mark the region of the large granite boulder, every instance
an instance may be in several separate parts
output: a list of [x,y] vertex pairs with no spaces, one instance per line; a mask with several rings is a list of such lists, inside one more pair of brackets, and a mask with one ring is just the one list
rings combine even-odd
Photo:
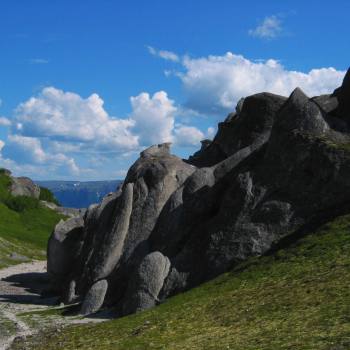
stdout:
[[[130,169],[121,189],[103,200],[101,204],[90,207],[84,217],[84,223],[79,235],[82,246],[74,247],[76,267],[63,284],[70,299],[77,296],[84,300],[83,313],[95,311],[104,303],[115,306],[120,315],[141,311],[158,304],[170,296],[190,288],[216,276],[249,257],[265,254],[279,244],[295,240],[308,228],[316,226],[349,208],[350,189],[349,114],[348,102],[350,98],[348,73],[342,86],[332,94],[310,98],[298,87],[288,98],[267,93],[262,93],[247,97],[239,102],[235,111],[220,125],[213,142],[205,141],[200,151],[186,161],[170,154],[168,144],[153,146],[144,151]],[[54,280],[60,280],[60,273],[50,273]],[[59,237],[72,236],[69,230]],[[100,282],[105,288],[97,288]]]
[[150,147],[141,153],[140,157],[130,169],[122,187],[116,193],[104,198],[101,204],[91,206],[84,215],[83,244],[79,252],[78,262],[64,284],[69,285],[71,280],[76,281],[76,294],[83,296],[99,280],[108,279],[112,299],[118,299],[122,297],[127,289],[129,275],[149,252],[148,239],[155,225],[162,208],[172,193],[195,171],[195,167],[174,156],[169,153],[169,143]]

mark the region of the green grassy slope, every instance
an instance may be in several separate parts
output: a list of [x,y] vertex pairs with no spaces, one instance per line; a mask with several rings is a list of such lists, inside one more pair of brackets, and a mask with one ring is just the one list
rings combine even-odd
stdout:
[[61,332],[49,331],[26,340],[24,345],[23,340],[15,343],[13,349],[97,349],[101,350],[196,349],[275,350],[279,349],[312,350],[341,350],[350,349],[350,215],[340,217],[299,241],[293,245],[270,256],[252,259],[214,280],[190,291],[171,298],[163,304],[151,310],[101,324],[97,324],[69,326]]
[[62,216],[51,210],[40,205],[39,201],[28,197],[12,197],[9,193],[8,189],[11,179],[3,173],[0,172],[0,268],[13,264],[22,262],[28,259],[44,259],[46,255],[46,247],[48,238],[53,228]]

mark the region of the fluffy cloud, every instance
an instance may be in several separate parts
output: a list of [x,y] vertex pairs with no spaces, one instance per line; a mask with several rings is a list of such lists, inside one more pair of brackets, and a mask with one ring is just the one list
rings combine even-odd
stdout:
[[[112,166],[108,160],[112,157],[125,167],[126,162],[135,158],[140,149],[157,143],[172,142],[181,147],[197,146],[204,135],[201,131],[194,127],[175,124],[176,118],[183,113],[182,109],[177,107],[164,91],[159,91],[151,95],[144,92],[130,98],[131,106],[131,112],[127,118],[123,119],[110,116],[104,108],[104,101],[95,93],[85,99],[76,93],[62,91],[53,87],[46,87],[36,96],[32,97],[18,106],[15,112],[10,133],[0,155],[0,163],[9,165],[15,171],[21,170],[27,174],[34,169],[39,169],[31,176],[44,178],[51,172],[55,174],[90,176],[101,175],[102,160]],[[106,157],[106,153],[113,153],[113,156]],[[121,174],[113,170],[112,174]],[[4,124],[8,124],[4,118]]]
[[267,39],[272,39],[278,37],[282,32],[282,24],[281,19],[277,16],[273,15],[271,16],[265,17],[261,24],[259,24],[256,28],[252,29],[250,29],[248,33],[252,36],[255,37]]
[[195,127],[191,126],[184,126],[182,125],[177,127],[174,131],[174,136],[175,134],[174,140],[176,145],[181,147],[190,147],[197,146],[199,145],[201,140],[205,139],[205,135],[200,130]]
[[168,98],[167,93],[163,91],[159,91],[151,97],[148,93],[142,93],[135,97],[131,97],[132,113],[129,117],[136,123],[133,128],[133,132],[138,135],[140,146],[146,146],[157,143],[172,142],[177,146],[184,147],[198,146],[205,136],[204,133],[194,126],[180,125],[175,125],[175,116],[185,112],[174,105],[174,101]]
[[18,135],[9,135],[5,147],[3,147],[2,152],[4,159],[10,159],[15,160],[17,164],[24,165],[28,164],[35,165],[44,165],[51,168],[55,171],[59,168],[64,168],[69,174],[78,175],[80,171],[73,158],[68,157],[61,153],[52,154],[44,151],[40,139]]
[[199,112],[207,114],[215,113],[221,115],[233,110],[236,103],[242,97],[264,91],[270,92],[287,96],[298,86],[311,96],[332,92],[341,83],[346,71],[338,71],[333,68],[327,68],[313,69],[307,73],[296,71],[288,70],[280,63],[273,59],[256,62],[229,52],[222,56],[213,56],[197,58],[183,57],[182,64],[184,71],[177,73],[183,84],[187,100],[187,107]]
[[34,163],[38,164],[43,163],[47,160],[47,156],[42,148],[40,140],[30,137],[25,137],[18,135],[9,135],[8,140],[4,149],[3,153],[5,157],[17,159],[24,163]]
[[175,116],[178,111],[173,100],[169,99],[166,92],[162,91],[157,92],[152,96],[145,92],[130,98],[132,110],[128,119],[110,117],[103,107],[104,101],[95,93],[85,99],[77,94],[60,90],[53,87],[47,87],[37,97],[33,97],[17,107],[13,133],[30,138],[45,138],[50,140],[50,148],[56,152],[78,152],[82,150],[121,152],[135,151],[142,147],[157,143],[174,141],[174,130]]
[[103,107],[103,101],[97,94],[93,94],[85,99],[77,94],[60,90],[53,87],[48,87],[43,89],[39,96],[30,98],[29,100],[19,105],[16,112],[15,125],[15,132],[24,136],[35,137],[46,137],[56,141],[66,141],[78,143],[84,143],[85,146],[104,150],[117,151],[128,150],[134,148],[138,145],[137,137],[131,134],[130,128],[134,126],[134,121],[127,119],[119,119],[110,117]]
[[95,93],[85,99],[77,94],[60,90],[49,86],[36,96],[31,98],[18,106],[15,113],[10,134],[1,152],[1,163],[10,165],[14,171],[22,170],[26,173],[37,169],[32,176],[36,177],[54,174],[77,176],[83,171],[84,175],[91,174],[91,169],[78,166],[75,159],[86,161],[92,154],[101,154],[105,152],[111,152],[118,153],[137,149],[139,147],[138,136],[132,134],[131,129],[136,123],[130,119],[121,119],[110,117],[103,107],[103,100]]
[[140,144],[144,146],[164,142],[170,142],[174,139],[172,133],[174,126],[174,115],[177,109],[174,105],[174,101],[168,98],[167,93],[163,91],[160,91],[155,93],[152,97],[147,93],[142,93],[135,97],[131,97],[130,102],[131,100],[132,109],[131,120],[135,123],[133,129],[134,133],[138,135]]

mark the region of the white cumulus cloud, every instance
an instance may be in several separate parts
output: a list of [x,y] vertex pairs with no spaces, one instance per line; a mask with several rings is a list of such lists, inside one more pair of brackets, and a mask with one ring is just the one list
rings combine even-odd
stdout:
[[186,147],[197,146],[201,143],[199,142],[205,138],[205,137],[204,133],[197,128],[192,126],[181,125],[181,126],[175,128],[174,133],[175,137],[174,140],[176,145],[179,146]]
[[130,128],[135,124],[131,119],[122,119],[114,118],[108,115],[103,106],[104,102],[97,94],[93,94],[85,99],[75,93],[62,91],[53,87],[46,87],[37,97],[33,97],[18,106],[16,113],[16,132],[24,136],[35,137],[48,137],[52,140],[60,141],[79,142],[84,143],[88,146],[105,150],[118,151],[127,150],[133,148],[138,145],[137,137],[131,134]]
[[195,58],[186,57],[181,61],[184,71],[177,74],[183,84],[187,100],[187,107],[199,112],[207,114],[215,113],[221,115],[233,110],[235,105],[241,97],[264,91],[288,96],[298,86],[311,96],[329,93],[341,84],[346,71],[339,71],[331,67],[327,68],[313,69],[306,73],[287,69],[277,60],[271,59],[257,62],[229,52],[224,55]]
[[11,160],[20,165],[32,165],[46,166],[56,171],[59,168],[64,168],[69,174],[78,175],[80,171],[74,159],[61,153],[53,154],[45,151],[42,146],[41,141],[37,138],[18,135],[9,135],[6,144],[2,148],[2,156],[6,159]]
[[[84,174],[84,176],[101,173],[101,163],[108,153],[113,153],[107,157],[117,159],[125,164],[126,159],[133,159],[142,148],[164,142],[172,142],[181,147],[197,146],[205,136],[200,130],[192,126],[176,125],[175,121],[183,111],[175,105],[174,101],[170,99],[165,91],[159,91],[151,95],[145,92],[130,98],[131,112],[128,117],[123,119],[110,116],[104,107],[104,101],[95,93],[86,98],[72,92],[66,92],[54,87],[46,87],[37,95],[20,104],[16,109],[9,135],[6,142],[1,151],[1,162],[10,165],[16,169],[28,170],[38,168],[38,173],[42,177],[50,171],[56,174]],[[3,119],[3,124],[9,124]]]
[[144,92],[135,97],[131,97],[132,112],[130,116],[131,120],[135,123],[133,128],[133,132],[138,135],[140,144],[143,146],[165,142],[171,142],[173,139],[173,133],[175,114],[177,110],[174,104],[174,101],[168,98],[167,93],[163,91],[159,91],[152,96]]

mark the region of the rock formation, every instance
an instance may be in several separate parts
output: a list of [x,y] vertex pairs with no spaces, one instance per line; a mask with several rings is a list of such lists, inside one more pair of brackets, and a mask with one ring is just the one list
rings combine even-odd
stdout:
[[12,181],[10,191],[13,196],[24,196],[33,197],[37,199],[39,198],[40,194],[40,190],[39,186],[34,183],[30,178],[24,177],[13,177],[12,175],[11,180]]
[[296,239],[308,227],[315,225],[349,207],[350,183],[348,179],[350,172],[350,69],[342,86],[332,94],[309,98],[298,87],[288,98],[268,93],[261,93],[241,99],[236,108],[219,126],[213,142],[205,141],[200,151],[186,161],[170,154],[169,144],[153,146],[142,152],[140,157],[130,169],[121,190],[104,198],[100,204],[91,206],[81,220],[72,220],[58,224],[50,239],[48,247],[48,269],[52,277],[53,287],[62,295],[70,295],[69,300],[76,299],[83,301],[82,314],[94,312],[103,304],[116,306],[120,316],[152,307],[168,297],[197,285],[226,271],[236,264],[252,256],[262,255],[288,239]]

